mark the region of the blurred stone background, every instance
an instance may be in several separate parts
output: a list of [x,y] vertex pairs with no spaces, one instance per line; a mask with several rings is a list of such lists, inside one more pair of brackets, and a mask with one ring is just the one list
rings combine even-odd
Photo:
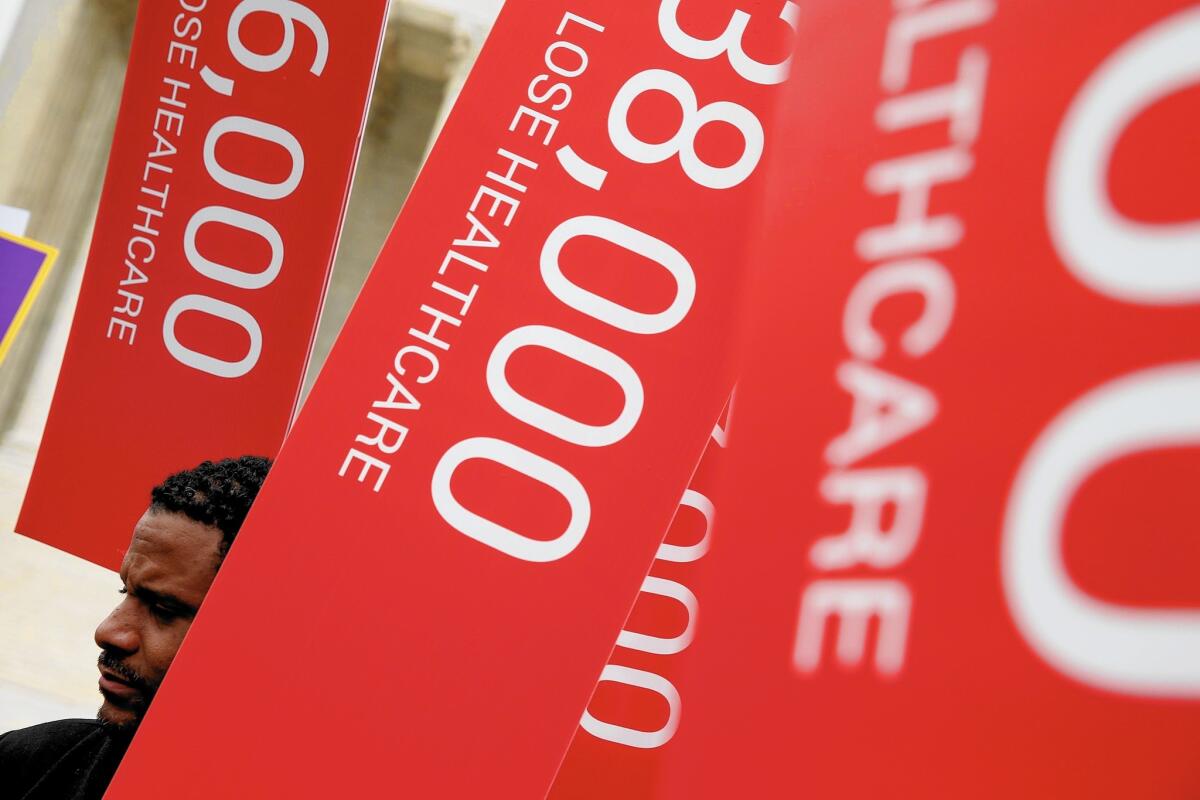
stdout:
[[[31,211],[27,236],[58,247],[61,256],[0,372],[0,732],[52,719],[93,716],[99,703],[92,630],[117,602],[117,575],[12,532],[45,422],[74,309],[108,155],[137,5],[135,0],[0,0],[0,204]],[[382,60],[344,232],[306,386],[310,386],[416,176],[431,143],[503,0],[393,0]]]

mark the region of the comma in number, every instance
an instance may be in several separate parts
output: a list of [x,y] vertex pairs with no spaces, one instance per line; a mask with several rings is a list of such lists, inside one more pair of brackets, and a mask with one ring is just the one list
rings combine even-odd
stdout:
[[556,153],[559,162],[570,177],[580,184],[597,191],[601,190],[609,172],[586,161],[575,152],[571,146],[567,145],[559,149]]
[[234,88],[234,81],[218,74],[209,67],[206,66],[201,69],[200,73],[204,82],[209,88],[218,93],[227,97],[232,96]]

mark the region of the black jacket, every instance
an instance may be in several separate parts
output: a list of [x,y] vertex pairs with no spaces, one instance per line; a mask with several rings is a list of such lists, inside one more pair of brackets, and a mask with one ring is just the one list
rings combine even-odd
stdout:
[[128,746],[128,737],[109,730],[94,720],[75,719],[52,722],[10,732],[0,737],[0,798],[7,800],[101,800]]

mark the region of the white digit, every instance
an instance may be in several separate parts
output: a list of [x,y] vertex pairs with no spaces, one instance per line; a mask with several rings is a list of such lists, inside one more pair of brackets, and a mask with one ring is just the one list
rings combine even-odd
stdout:
[[728,400],[724,412],[725,422],[722,427],[720,417],[714,425],[711,435],[711,439],[715,442],[717,446],[723,449],[728,446],[734,413],[737,387],[735,385]]
[[[185,229],[184,244],[185,255],[190,265],[200,273],[211,279],[237,288],[254,290],[263,288],[273,282],[280,272],[284,257],[284,246],[281,236],[271,224],[259,217],[240,211],[220,206],[211,206],[199,209],[189,221]],[[197,242],[197,236],[202,227],[210,223],[218,223],[258,235],[270,246],[271,256],[268,265],[260,272],[247,272],[212,261],[199,253]]]
[[1129,220],[1112,206],[1107,187],[1109,160],[1123,130],[1145,109],[1159,99],[1200,82],[1200,9],[1194,8],[1176,14],[1135,36],[1102,64],[1073,101],[1059,131],[1052,155],[1046,199],[1049,227],[1062,258],[1080,281],[1097,291],[1117,299],[1150,304],[1172,305],[1200,301],[1200,270],[1195,256],[1200,248],[1200,224],[1193,222],[1169,224],[1150,224]]
[[[253,316],[240,307],[202,295],[186,295],[176,300],[168,309],[163,323],[164,339],[168,352],[179,362],[194,369],[222,378],[238,378],[250,372],[256,364],[261,354],[262,338],[260,327]],[[236,324],[249,336],[249,345],[246,355],[238,361],[226,361],[191,349],[180,343],[175,332],[175,327],[180,316],[189,311],[201,313]]]
[[[295,43],[295,23],[299,22],[311,31],[315,40],[316,50],[310,70],[314,75],[321,75],[327,62],[329,51],[329,39],[327,31],[319,16],[307,7],[293,0],[242,0],[231,16],[228,29],[228,43],[232,54],[244,67],[259,72],[271,72],[283,66],[291,57]],[[279,18],[283,28],[283,38],[278,50],[268,54],[257,53],[246,47],[241,38],[241,26],[249,15],[260,12],[273,14]]]
[[[766,64],[750,58],[743,50],[742,43],[752,16],[745,11],[735,10],[729,24],[721,36],[714,40],[704,40],[693,37],[683,31],[678,22],[678,10],[682,0],[662,0],[659,12],[659,27],[665,42],[677,52],[686,57],[698,60],[708,60],[727,53],[732,67],[742,78],[758,84],[771,85],[783,82],[788,76],[791,64],[791,58],[776,64]],[[778,16],[795,31],[797,27],[799,12],[798,4],[788,0]]]
[[[590,521],[590,500],[584,487],[574,476],[557,464],[510,443],[493,438],[478,437],[465,440],[453,446],[444,454],[434,470],[431,487],[433,503],[443,519],[461,533],[507,555],[524,561],[541,563],[559,560],[573,551],[583,539]],[[452,493],[451,480],[459,465],[471,459],[484,459],[501,465],[554,489],[567,501],[570,511],[570,520],[564,531],[556,538],[549,540],[531,538],[485,518],[463,506]]]
[[[225,188],[260,199],[276,200],[288,197],[298,186],[304,173],[305,161],[303,148],[295,137],[283,128],[246,117],[232,116],[220,120],[212,126],[206,138],[204,146],[204,161],[210,176]],[[256,180],[225,169],[217,160],[216,149],[221,137],[229,133],[238,133],[278,145],[287,151],[291,159],[290,175],[283,182],[273,183]]]
[[[619,91],[609,114],[608,126],[610,138],[615,146],[625,157],[642,164],[656,164],[678,155],[683,170],[693,182],[708,188],[727,189],[739,185],[754,172],[762,156],[764,145],[764,132],[760,121],[749,109],[735,103],[720,100],[700,108],[695,92],[687,80],[675,73],[659,69],[652,69],[633,75]],[[634,101],[643,94],[652,91],[662,91],[672,96],[683,110],[683,120],[679,131],[664,143],[648,143],[639,139],[630,131],[628,116]],[[726,167],[715,167],[703,161],[695,151],[695,140],[701,129],[714,122],[724,122],[738,129],[743,138],[744,150],[736,163]]]
[[654,749],[666,744],[678,730],[681,702],[680,694],[669,681],[653,673],[642,670],[609,664],[605,666],[600,677],[600,683],[607,681],[649,690],[663,698],[668,703],[668,718],[659,730],[645,731],[601,721],[592,715],[588,709],[584,714],[580,725],[590,734],[605,741],[641,749]]
[[625,648],[656,655],[670,655],[681,652],[689,647],[694,638],[698,601],[693,592],[678,582],[647,575],[641,588],[642,593],[652,594],[673,599],[682,605],[687,613],[687,621],[683,632],[673,637],[662,637],[622,630],[619,635],[617,645]]
[[1136,452],[1200,444],[1200,364],[1185,364],[1142,371],[1104,385],[1072,404],[1046,429],[1027,456],[1014,485],[1005,517],[1002,570],[1007,599],[1015,621],[1034,650],[1059,670],[1089,685],[1132,695],[1200,698],[1200,611],[1136,609],[1102,601],[1081,592],[1068,575],[1062,556],[1062,528],[1070,500],[1089,475],[1104,465]]
[[[1062,527],[1071,499],[1087,478],[1102,466],[1134,453],[1200,444],[1200,362],[1189,362],[1142,370],[1107,383],[1074,402],[1047,427],[1027,455],[1011,491],[1005,519],[1002,570],[1006,597],[1015,622],[1033,649],[1056,669],[1088,685],[1133,696],[1200,699],[1200,609],[1139,609],[1102,601],[1081,591],[1067,573],[1062,552]],[[1046,215],[1057,253],[1080,282],[1116,300],[1145,304],[1179,304],[1200,301],[1200,274],[1194,261],[1200,233],[1198,224],[1148,225],[1128,221],[1112,207],[1106,187],[1108,161],[1123,130],[1154,101],[1200,81],[1200,53],[1194,43],[1200,32],[1200,9],[1190,9],[1166,18],[1125,43],[1097,69],[1074,99],[1058,133],[1047,179]]]
[[705,521],[704,534],[700,541],[692,545],[674,545],[663,542],[657,551],[656,559],[675,563],[690,563],[698,560],[707,554],[710,548],[715,515],[714,505],[708,497],[691,489],[687,489],[682,499],[677,514],[685,507],[700,511]]
[[[567,442],[587,447],[604,447],[620,441],[633,429],[640,418],[644,402],[644,390],[636,371],[624,360],[607,350],[570,333],[549,326],[529,325],[514,330],[502,338],[493,349],[486,368],[487,385],[497,403],[514,418]],[[507,380],[506,369],[509,359],[518,349],[534,346],[562,354],[609,377],[621,388],[624,398],[621,412],[613,422],[603,425],[586,424],[528,399],[515,391]]]
[[[550,234],[543,247],[540,258],[541,272],[545,283],[552,293],[565,304],[581,312],[626,332],[642,334],[656,334],[671,330],[688,315],[695,297],[696,287],[695,276],[688,261],[674,248],[658,239],[614,220],[595,216],[580,216],[565,221]],[[559,261],[562,250],[569,241],[581,236],[590,236],[608,241],[658,264],[670,274],[675,283],[675,296],[668,308],[660,312],[648,313],[636,311],[581,287],[569,280],[564,274]]]

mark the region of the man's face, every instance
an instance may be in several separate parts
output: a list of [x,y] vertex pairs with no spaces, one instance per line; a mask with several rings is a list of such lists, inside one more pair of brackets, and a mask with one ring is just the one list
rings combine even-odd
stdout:
[[139,722],[164,677],[217,571],[222,531],[174,512],[150,509],[136,523],[133,538],[121,567],[123,600],[95,631],[95,641],[102,650],[99,661],[100,678],[99,687],[104,699],[98,715],[102,721],[121,728],[132,728]]

